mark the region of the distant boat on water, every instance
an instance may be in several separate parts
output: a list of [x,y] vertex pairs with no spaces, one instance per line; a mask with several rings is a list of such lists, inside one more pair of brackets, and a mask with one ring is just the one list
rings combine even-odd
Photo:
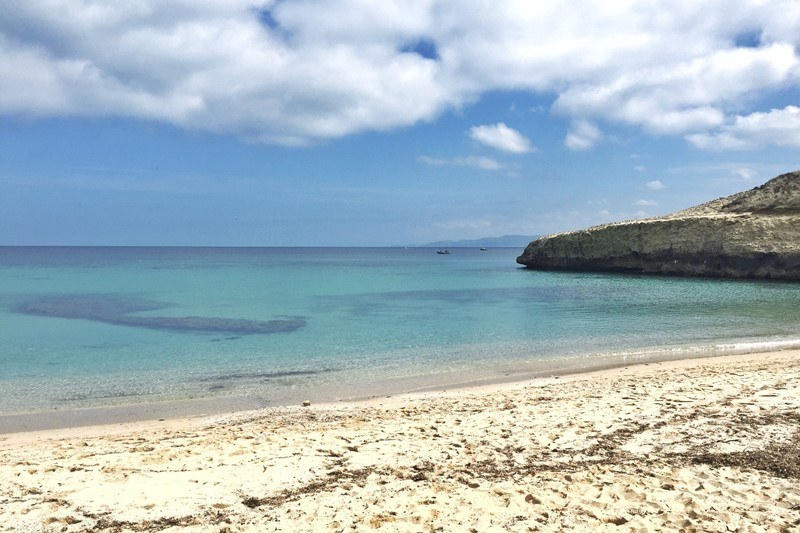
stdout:
[[447,250],[437,250],[437,252],[435,253],[442,255],[448,255],[451,253]]

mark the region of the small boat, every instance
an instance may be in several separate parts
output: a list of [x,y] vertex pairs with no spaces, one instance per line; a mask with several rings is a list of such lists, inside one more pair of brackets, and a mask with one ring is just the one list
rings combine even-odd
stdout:
[[437,250],[437,252],[435,253],[442,255],[448,255],[451,253],[447,250]]
[[487,249],[486,247],[482,247],[481,246],[480,251],[486,251]]

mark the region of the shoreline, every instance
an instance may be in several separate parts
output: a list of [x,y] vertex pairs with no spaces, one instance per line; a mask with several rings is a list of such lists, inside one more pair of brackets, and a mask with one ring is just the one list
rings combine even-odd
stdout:
[[[276,402],[258,395],[228,395],[140,402],[123,404],[23,412],[0,413],[0,438],[9,434],[87,427],[104,426],[145,422],[232,415],[267,409],[283,409],[301,405],[305,401],[311,401],[315,405],[339,406],[374,402],[386,398],[423,396],[430,393],[446,392],[465,393],[489,388],[511,389],[549,380],[592,374],[624,367],[644,366],[668,362],[703,360],[730,356],[780,353],[787,350],[800,350],[800,342],[793,339],[766,343],[750,342],[719,343],[704,349],[679,347],[663,350],[618,352],[602,355],[565,357],[526,363],[529,367],[524,369],[521,363],[489,367],[490,374],[477,375],[474,370],[419,375],[410,378],[384,379],[384,387],[361,384],[355,388],[362,393],[345,395],[339,390],[322,387],[291,395],[293,399]],[[571,360],[584,360],[584,365],[562,365]],[[376,393],[378,389],[383,390],[385,394]]]
[[[704,364],[766,360],[794,355],[800,360],[800,348],[766,351],[756,351],[719,355],[703,355],[698,357],[612,363],[576,368],[566,368],[558,371],[522,372],[512,378],[507,374],[446,384],[431,385],[385,395],[358,395],[347,398],[316,402],[306,407],[300,402],[290,404],[242,406],[247,397],[211,397],[72,409],[60,411],[0,415],[0,422],[17,418],[29,428],[5,431],[14,424],[0,424],[0,443],[29,435],[46,438],[50,435],[79,434],[83,431],[100,435],[105,431],[117,432],[119,428],[135,431],[138,427],[177,426],[186,423],[193,425],[209,425],[221,420],[243,420],[272,411],[280,412],[305,411],[309,407],[319,410],[348,410],[378,406],[383,407],[436,399],[455,399],[472,395],[511,392],[530,387],[543,387],[554,384],[606,378],[619,374],[631,376],[650,371],[650,366],[670,371],[695,368]],[[65,425],[55,420],[65,416],[76,424]],[[250,398],[255,405],[259,400]]]
[[322,531],[382,529],[394,531],[445,530],[593,530],[621,525],[652,530],[796,530],[800,519],[800,349],[640,364],[553,378],[371,399],[366,401],[286,407],[218,415],[0,435],[0,475],[11,482],[0,488],[0,522],[13,529],[48,531],[202,529]]

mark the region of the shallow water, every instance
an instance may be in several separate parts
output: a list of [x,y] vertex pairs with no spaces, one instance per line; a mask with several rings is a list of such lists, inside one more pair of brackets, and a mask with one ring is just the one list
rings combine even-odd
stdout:
[[45,411],[191,398],[240,397],[262,406],[296,402],[299,398],[329,399],[384,394],[482,379],[491,380],[625,362],[800,345],[800,284],[542,272],[521,269],[513,262],[520,249],[452,249],[450,255],[438,255],[432,249],[256,248],[42,248],[0,248],[0,413]]

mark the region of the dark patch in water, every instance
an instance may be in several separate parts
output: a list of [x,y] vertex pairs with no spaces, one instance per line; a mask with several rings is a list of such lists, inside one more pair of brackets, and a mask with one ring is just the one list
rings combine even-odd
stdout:
[[395,315],[400,311],[420,315],[427,315],[433,311],[438,312],[439,306],[458,307],[501,305],[510,302],[516,302],[526,306],[532,303],[553,303],[577,301],[592,297],[592,293],[579,288],[547,287],[509,287],[503,288],[469,289],[441,289],[374,293],[365,293],[350,295],[332,295],[318,297],[318,308],[325,311],[342,309],[356,317],[372,317],[384,313]]
[[225,386],[220,384],[216,384],[208,387],[208,390],[211,391],[221,390],[225,388]]
[[336,371],[336,368],[329,368],[320,370],[293,370],[287,371],[265,372],[239,373],[208,377],[198,378],[199,381],[225,381],[241,379],[268,379],[314,375]]
[[104,351],[115,349],[125,348],[131,345],[127,343],[105,343],[103,344],[93,344],[81,345],[80,348],[87,350],[106,350]]
[[288,317],[269,321],[208,317],[173,317],[131,316],[131,313],[159,310],[168,306],[163,303],[130,296],[82,294],[84,295],[67,295],[45,296],[34,299],[13,307],[12,311],[28,315],[90,320],[117,325],[186,332],[209,332],[232,333],[241,335],[252,334],[264,334],[292,332],[306,325],[306,321],[300,317]]
[[[214,342],[231,341],[243,338],[239,335],[234,335],[236,336],[232,336],[221,338],[214,338],[210,339],[210,342]],[[293,320],[294,318],[290,319],[288,320]]]
[[84,394],[77,394],[73,396],[69,396],[55,399],[60,402],[69,402],[82,401],[94,399],[115,399],[133,397],[137,397],[141,394],[125,392],[116,392],[114,393],[100,394],[96,395]]

